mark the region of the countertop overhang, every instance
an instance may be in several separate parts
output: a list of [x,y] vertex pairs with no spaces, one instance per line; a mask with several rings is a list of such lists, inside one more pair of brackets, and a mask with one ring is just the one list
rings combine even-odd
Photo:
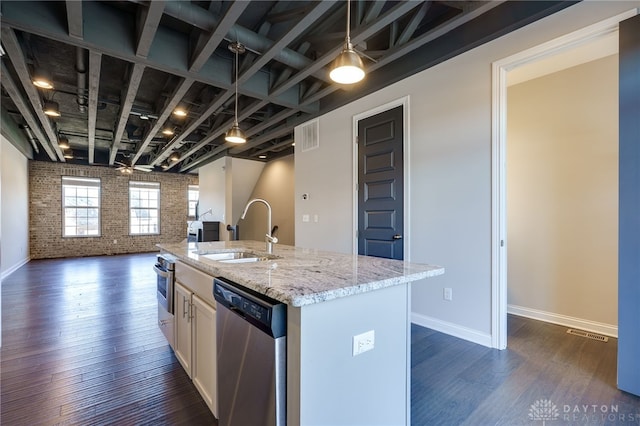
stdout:
[[242,240],[213,242],[164,244],[156,245],[163,251],[171,254],[181,261],[215,277],[222,277],[292,306],[298,307],[393,286],[443,274],[445,269],[440,266],[374,257],[338,253],[276,244],[272,253],[279,258],[269,260],[246,263],[224,263],[206,258],[201,254],[238,251],[249,251],[259,254],[266,254],[264,242]]

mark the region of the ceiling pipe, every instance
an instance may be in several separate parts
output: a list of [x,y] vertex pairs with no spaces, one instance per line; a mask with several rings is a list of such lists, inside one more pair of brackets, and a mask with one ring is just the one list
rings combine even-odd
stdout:
[[[208,32],[214,31],[217,27],[219,23],[219,18],[214,14],[190,2],[180,1],[167,1],[165,5],[164,13],[189,24]],[[258,52],[266,52],[275,42],[239,25],[234,24],[227,33],[225,37],[228,40],[239,41],[250,50],[254,50]],[[273,59],[295,69],[303,69],[310,65],[313,61],[305,56],[291,49],[283,48]],[[328,79],[322,72],[323,80]],[[137,3],[144,3],[141,1],[133,1]]]
[[39,154],[39,150],[36,141],[36,139],[33,133],[30,128],[31,127],[25,126],[23,126],[24,131],[34,150],[37,154]]
[[80,113],[85,113],[87,110],[87,101],[86,94],[87,78],[86,73],[85,50],[80,47],[76,47],[76,61],[77,83],[77,102]]

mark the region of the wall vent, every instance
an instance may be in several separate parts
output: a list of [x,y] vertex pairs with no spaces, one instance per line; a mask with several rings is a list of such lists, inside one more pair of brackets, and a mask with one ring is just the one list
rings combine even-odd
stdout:
[[295,142],[297,147],[299,145],[301,152],[304,152],[315,149],[319,147],[319,123],[317,118],[300,127],[299,135],[301,140]]
[[567,329],[567,333],[570,334],[595,340],[603,342],[608,342],[608,337],[598,334],[577,329]]

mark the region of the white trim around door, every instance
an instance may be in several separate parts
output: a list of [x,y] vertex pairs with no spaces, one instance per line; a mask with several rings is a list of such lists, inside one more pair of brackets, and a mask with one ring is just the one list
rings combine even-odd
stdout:
[[507,73],[519,67],[610,35],[618,30],[618,23],[639,13],[635,8],[626,12],[519,53],[492,63],[492,249],[492,268],[491,287],[492,291],[491,324],[491,346],[498,349],[505,349],[507,345],[507,245],[506,222],[506,129],[507,93]]

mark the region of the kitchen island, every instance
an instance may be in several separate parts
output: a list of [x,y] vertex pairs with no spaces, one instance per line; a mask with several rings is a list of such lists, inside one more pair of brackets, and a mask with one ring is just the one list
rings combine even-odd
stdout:
[[[282,245],[276,245],[272,256],[265,254],[265,243],[253,241],[221,241],[223,242],[160,244],[162,250],[175,256],[179,261],[212,277],[221,277],[287,304],[287,425],[343,425],[366,424],[397,425],[410,424],[410,283],[444,273],[443,267],[353,255],[349,255]],[[268,259],[263,261],[230,263],[212,260],[210,255],[225,252],[253,252]],[[373,349],[361,352],[354,343],[354,337],[369,332],[374,336],[368,342]]]

